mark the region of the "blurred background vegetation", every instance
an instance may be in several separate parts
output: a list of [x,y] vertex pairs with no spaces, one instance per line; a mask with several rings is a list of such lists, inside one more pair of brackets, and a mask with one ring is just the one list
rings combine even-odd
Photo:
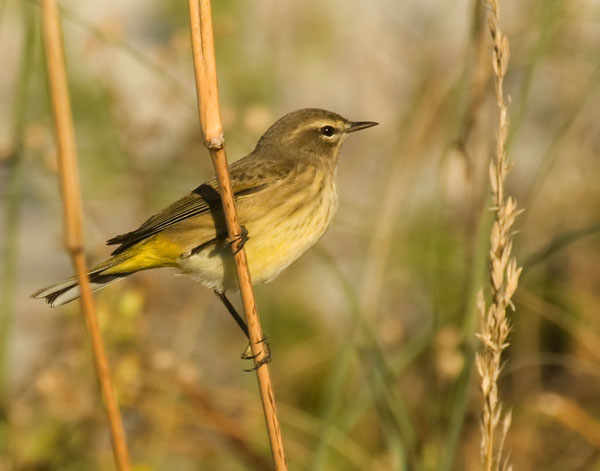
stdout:
[[[339,166],[340,209],[335,223],[323,240],[274,282],[257,288],[258,305],[273,352],[272,372],[291,470],[331,471],[372,470],[478,470],[480,397],[473,363],[476,293],[487,281],[485,262],[489,229],[487,169],[494,142],[496,115],[491,78],[491,54],[484,7],[480,0],[372,1],[222,0],[213,4],[221,100],[230,161],[246,155],[270,123],[290,110],[312,106],[331,109],[353,120],[378,120],[382,125],[347,142]],[[501,384],[502,402],[514,412],[507,446],[516,470],[600,470],[600,119],[600,4],[595,0],[508,0],[501,2],[503,29],[510,39],[512,56],[505,87],[511,98],[510,156],[515,160],[508,188],[526,212],[518,219],[515,252],[524,270],[515,300],[514,329]],[[54,310],[28,297],[34,290],[71,274],[71,266],[62,246],[62,225],[52,124],[45,75],[38,4],[29,1],[0,1],[0,416],[0,471],[113,469],[110,442],[82,319],[76,303]],[[197,120],[186,4],[167,0],[116,2],[62,1],[64,33],[79,158],[89,261],[96,262],[110,253],[104,240],[137,227],[146,217],[213,175]],[[271,463],[255,380],[238,357],[247,343],[214,295],[188,279],[164,270],[138,274],[97,294],[97,303],[136,470],[264,470]]]

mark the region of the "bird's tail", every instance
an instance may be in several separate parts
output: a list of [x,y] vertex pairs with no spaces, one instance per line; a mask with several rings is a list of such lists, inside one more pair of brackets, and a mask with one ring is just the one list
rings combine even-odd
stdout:
[[[147,269],[174,265],[176,251],[171,254],[166,250],[165,244],[156,238],[150,238],[137,244],[99,264],[88,273],[92,292],[96,291],[129,275],[138,271]],[[61,282],[42,289],[32,294],[33,299],[44,299],[53,307],[60,306],[80,297],[80,288],[75,276]]]
[[[32,298],[39,299],[44,298],[51,307],[57,307],[79,298],[81,294],[79,284],[74,276],[63,281],[42,289],[32,294]],[[129,275],[130,273],[116,275],[104,274],[101,272],[95,272],[93,271],[88,274],[90,283],[91,291],[93,292],[98,290]]]

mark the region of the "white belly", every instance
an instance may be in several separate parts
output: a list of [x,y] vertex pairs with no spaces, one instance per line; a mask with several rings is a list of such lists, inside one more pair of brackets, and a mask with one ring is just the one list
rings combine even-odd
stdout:
[[[249,238],[244,247],[247,255],[250,272],[253,283],[262,283],[270,281],[320,239],[331,223],[337,210],[338,200],[334,180],[327,183],[328,187],[308,204],[296,205],[289,201],[284,205],[276,207],[267,214],[261,216],[258,221],[249,221],[245,223]],[[213,245],[194,255],[180,259],[179,266],[182,271],[211,289],[221,291],[237,288],[236,274],[230,247],[222,244],[218,246]],[[290,214],[290,209],[298,208]]]

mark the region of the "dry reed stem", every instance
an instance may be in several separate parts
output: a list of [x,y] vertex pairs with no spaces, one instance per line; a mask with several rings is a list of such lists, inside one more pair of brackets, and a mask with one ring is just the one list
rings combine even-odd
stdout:
[[248,327],[251,347],[254,358],[259,387],[275,469],[279,471],[287,471],[287,466],[268,365],[261,362],[267,353],[264,344],[264,338],[255,302],[245,250],[240,236],[242,232],[237,216],[224,147],[224,139],[219,107],[210,0],[189,0],[189,6],[195,76],[199,113],[206,145],[209,150],[217,176],[226,223],[234,257],[242,301]]
[[188,381],[183,379],[177,379],[179,386],[186,397],[193,403],[201,408],[205,417],[209,420],[216,431],[221,434],[236,452],[242,458],[254,469],[263,471],[269,468],[269,460],[267,456],[259,453],[252,448],[249,443],[248,436],[238,422],[235,422],[219,410],[212,401],[208,392]]
[[56,0],[42,0],[44,42],[46,50],[47,68],[57,139],[60,183],[64,215],[65,246],[72,259],[81,292],[81,304],[91,340],[94,362],[110,426],[115,463],[119,471],[130,471],[129,458],[122,421],[112,385],[108,363],[89,284],[88,271],[83,251],[82,234],[82,211],[74,133],[67,84],[59,16]]
[[574,401],[560,395],[550,392],[544,392],[539,395],[535,401],[537,410],[542,413],[554,419],[581,436],[591,445],[600,450],[600,424],[597,419],[582,408]]
[[[478,307],[482,318],[482,325],[477,336],[482,342],[481,352],[476,355],[476,364],[481,380],[481,389],[483,396],[483,411],[481,421],[481,460],[484,471],[512,469],[502,448],[511,422],[511,412],[502,413],[502,405],[498,396],[498,381],[502,368],[502,354],[508,345],[507,341],[511,328],[506,313],[508,307],[514,308],[511,299],[518,285],[518,281],[521,270],[511,256],[512,244],[512,227],[519,212],[514,198],[505,196],[504,184],[508,170],[508,165],[505,147],[508,130],[507,108],[503,92],[503,83],[509,58],[509,41],[499,28],[499,7],[498,0],[488,0],[489,11],[488,24],[494,44],[493,53],[493,66],[498,117],[495,158],[490,164],[490,180],[495,217],[490,236],[489,264],[491,287],[491,305],[487,308],[481,291],[479,295]],[[497,428],[502,424],[499,444],[495,445],[494,440]]]

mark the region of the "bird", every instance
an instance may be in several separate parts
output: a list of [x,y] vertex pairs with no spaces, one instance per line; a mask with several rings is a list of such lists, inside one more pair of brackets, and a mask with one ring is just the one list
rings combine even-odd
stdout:
[[[343,143],[350,134],[379,124],[371,121],[350,121],[333,112],[317,108],[305,108],[287,114],[272,124],[260,139],[252,153],[228,166],[239,222],[243,229],[244,245],[253,284],[269,282],[319,240],[333,221],[338,205],[336,177],[339,153]],[[108,240],[106,245],[117,245],[109,258],[93,267],[88,274],[92,292],[96,291],[139,271],[170,266],[191,277],[215,292],[247,336],[247,327],[224,293],[238,288],[232,251],[227,235],[227,230],[217,180],[213,178],[149,218],[136,229]],[[54,308],[79,298],[80,290],[76,278],[72,277],[32,293],[33,298],[44,299]]]

